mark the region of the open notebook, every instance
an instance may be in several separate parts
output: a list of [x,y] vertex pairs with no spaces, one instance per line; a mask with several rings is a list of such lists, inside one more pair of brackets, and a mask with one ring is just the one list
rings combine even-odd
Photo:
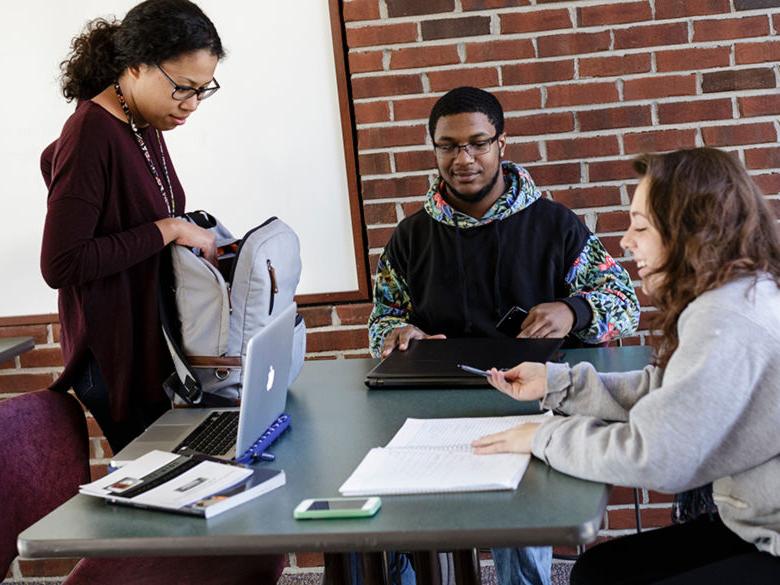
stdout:
[[507,490],[516,489],[530,461],[530,455],[510,454],[476,455],[471,452],[470,442],[482,436],[506,430],[522,423],[545,421],[548,415],[444,419],[408,419],[387,446],[371,449],[353,473],[338,490],[346,496],[387,495],[453,492]]

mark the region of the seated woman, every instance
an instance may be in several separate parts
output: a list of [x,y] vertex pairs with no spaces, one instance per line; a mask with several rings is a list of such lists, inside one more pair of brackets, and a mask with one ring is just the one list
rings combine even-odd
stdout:
[[634,255],[643,287],[658,309],[656,328],[661,332],[656,350],[656,364],[636,372],[600,374],[589,364],[521,364],[506,372],[491,370],[490,384],[518,400],[543,400],[543,405],[561,414],[541,424],[528,424],[475,441],[476,453],[529,452],[564,473],[595,481],[676,493],[672,526],[612,540],[591,548],[580,557],[571,574],[571,584],[662,583],[780,583],[780,240],[776,219],[736,156],[712,149],[702,148],[640,157],[634,165],[642,177],[631,205],[631,225],[620,244]]

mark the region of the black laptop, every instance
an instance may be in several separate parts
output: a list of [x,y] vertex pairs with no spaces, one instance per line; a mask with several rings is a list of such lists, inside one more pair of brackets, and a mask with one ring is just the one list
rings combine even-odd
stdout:
[[510,368],[524,361],[546,362],[554,360],[563,340],[558,338],[528,339],[502,338],[450,338],[441,340],[411,340],[407,351],[396,350],[367,374],[365,384],[371,389],[396,388],[472,388],[490,386],[484,377],[466,372],[456,366],[462,364],[485,370],[492,368]]

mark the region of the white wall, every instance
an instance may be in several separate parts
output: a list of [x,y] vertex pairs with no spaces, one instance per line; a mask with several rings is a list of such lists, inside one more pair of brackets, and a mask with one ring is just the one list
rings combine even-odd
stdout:
[[[199,0],[199,4],[216,25],[228,54],[215,73],[223,89],[206,101],[184,127],[165,134],[173,160],[188,197],[188,209],[208,209],[237,236],[274,214],[291,225],[300,234],[303,260],[300,294],[348,291],[358,289],[327,0],[299,0],[280,2],[241,0]],[[0,317],[56,312],[56,293],[45,285],[39,271],[40,242],[46,207],[46,193],[39,169],[39,154],[58,134],[75,105],[66,103],[58,89],[58,64],[67,55],[70,41],[93,17],[115,15],[121,19],[136,0],[29,0],[22,2],[1,1],[0,62],[3,77],[0,98],[0,219],[4,227],[0,231]]]

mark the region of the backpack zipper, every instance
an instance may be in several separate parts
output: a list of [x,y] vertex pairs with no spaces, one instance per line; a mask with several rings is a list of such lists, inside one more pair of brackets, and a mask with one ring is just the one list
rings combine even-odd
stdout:
[[267,261],[267,269],[269,274],[271,287],[270,286],[270,290],[269,315],[271,315],[273,310],[274,304],[275,296],[278,292],[278,288],[276,279],[275,270],[272,264],[270,258]]

